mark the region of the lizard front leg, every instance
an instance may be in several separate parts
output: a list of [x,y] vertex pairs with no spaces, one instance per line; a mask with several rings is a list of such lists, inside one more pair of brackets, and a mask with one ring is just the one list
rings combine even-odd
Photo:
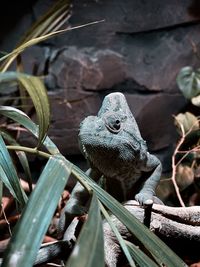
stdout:
[[[142,188],[138,194],[136,194],[135,199],[142,205],[149,205],[153,203],[154,201],[155,190],[159,182],[161,176],[162,170],[162,166],[160,161],[156,156],[152,155],[147,152],[147,161],[145,166],[143,166],[142,171],[148,172],[152,171],[151,175],[150,176],[144,183],[142,187]],[[161,200],[160,203],[162,203]]]
[[[70,198],[67,202],[61,214],[58,225],[57,230],[58,239],[62,238],[66,230],[74,218],[74,217],[83,215],[87,212],[87,208],[86,205],[90,197],[88,192],[78,181],[77,183],[72,191]],[[96,170],[92,170],[94,169],[90,169],[85,173],[88,175],[95,181],[97,181],[100,177]]]

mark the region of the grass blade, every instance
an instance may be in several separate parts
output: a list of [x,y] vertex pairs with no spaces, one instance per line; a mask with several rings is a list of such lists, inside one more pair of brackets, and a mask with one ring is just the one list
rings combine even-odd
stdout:
[[14,197],[19,203],[21,207],[22,208],[23,208],[27,201],[27,197],[25,193],[20,184],[19,179],[11,158],[4,142],[2,136],[0,136],[0,177],[1,179],[5,184],[8,188],[11,193]]
[[[25,152],[21,151],[16,151],[16,154],[18,157],[24,171],[25,176],[29,186],[29,190],[32,191],[32,177],[30,169],[28,160]],[[5,140],[6,140],[8,144],[12,145],[19,146],[19,145],[14,138],[5,131],[2,131],[0,128],[0,133],[4,139]]]
[[82,267],[104,267],[104,248],[103,237],[102,220],[99,208],[98,201],[95,194],[93,195],[88,215],[88,218],[83,227],[80,234],[74,249],[67,263],[66,267],[77,267],[81,266]]
[[147,249],[147,250],[151,252],[153,256],[160,265],[165,264],[166,266],[175,267],[187,266],[169,247],[140,222],[127,210],[123,206],[123,205],[101,188],[93,181],[83,172],[77,166],[73,165],[72,173],[79,179],[84,179],[95,192],[100,201],[124,224],[130,231]]
[[139,266],[143,267],[144,266],[152,267],[156,267],[160,266],[158,265],[151,259],[140,249],[135,245],[128,241],[125,241],[125,242],[128,247],[130,253],[134,258],[136,262],[137,262]]
[[64,0],[59,0],[42,16],[38,19],[22,38],[17,47],[10,53],[0,59],[4,61],[4,62],[0,68],[0,71],[5,72],[11,64],[24,49],[24,43],[29,45],[25,45],[25,49],[26,48],[34,44],[30,41],[37,39],[37,38],[48,34],[53,31],[55,31],[58,29],[69,19],[70,15],[70,1]]
[[[18,109],[12,107],[6,106],[0,106],[0,114],[7,117],[20,124],[31,132],[34,136],[38,137],[38,126],[22,111]],[[48,136],[47,135],[43,143],[43,144],[52,155],[57,154],[59,154],[59,151],[55,144],[54,144]]]
[[70,1],[64,0],[58,0],[60,1],[56,1],[54,5],[42,16],[37,20],[29,30],[25,33],[24,38],[23,36],[19,44],[21,44],[31,39],[48,33],[55,30],[56,28],[59,23],[60,27],[64,24],[69,17],[70,13]]
[[83,25],[73,27],[55,31],[52,32],[38,37],[36,37],[24,43],[15,49],[10,53],[0,58],[0,62],[5,61],[3,60],[7,59],[6,64],[3,64],[3,67],[0,68],[0,71],[5,72],[13,61],[17,58],[17,56],[21,53],[27,48],[34,45],[38,44],[38,43],[46,40],[59,34],[76,29],[82,28],[88,26],[96,24],[105,21],[103,20],[99,21],[98,21],[87,23]]
[[26,89],[30,96],[32,100],[36,110],[39,126],[38,147],[41,145],[45,138],[49,127],[50,119],[50,111],[48,97],[46,91],[46,89],[42,81],[37,77],[32,76],[28,75],[18,74],[17,76],[24,89]]
[[11,266],[20,267],[32,267],[35,260],[36,256],[44,235],[46,232],[49,224],[54,213],[61,194],[64,188],[68,178],[71,172],[71,163],[67,162],[62,156],[52,156],[47,163],[39,179],[35,188],[30,197],[21,217],[14,229],[13,235],[6,251],[2,265],[2,267],[7,267]]
[[15,80],[19,81],[19,82],[23,88],[27,91],[31,98],[33,102],[37,115],[39,126],[38,147],[40,146],[45,138],[49,126],[50,120],[50,110],[48,98],[46,91],[46,89],[43,83],[40,78],[33,76],[24,74],[17,72],[8,72],[4,73],[0,73],[0,82],[5,83],[13,82]]
[[129,251],[125,242],[115,225],[112,221],[108,213],[105,209],[101,203],[100,202],[100,207],[101,211],[109,224],[111,228],[115,234],[122,249],[131,267],[135,267],[136,266],[133,260]]

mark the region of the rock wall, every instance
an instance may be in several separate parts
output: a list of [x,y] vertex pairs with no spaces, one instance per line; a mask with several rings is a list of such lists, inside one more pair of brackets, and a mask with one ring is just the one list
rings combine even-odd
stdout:
[[[56,37],[28,50],[23,56],[26,71],[31,72],[34,66],[38,65],[38,74],[45,74],[45,81],[48,88],[52,112],[52,119],[49,134],[65,155],[75,155],[79,154],[77,138],[79,123],[86,116],[90,114],[96,114],[105,95],[114,91],[120,91],[124,93],[139,125],[142,135],[146,139],[150,150],[158,155],[164,163],[164,169],[169,171],[171,154],[176,141],[176,133],[172,116],[185,109],[187,103],[179,91],[176,84],[176,76],[180,69],[186,65],[199,66],[199,62],[194,52],[194,45],[198,50],[200,43],[200,10],[198,1],[184,0],[166,0],[162,1],[156,0],[126,0],[122,1],[116,0],[73,0],[72,15],[69,21],[71,26],[79,25],[93,21],[104,20],[98,24],[71,31]],[[24,29],[25,21],[27,26],[55,1],[39,0],[26,3],[24,11],[13,28],[12,22],[7,35],[4,30],[2,39],[0,43],[0,50],[10,50],[17,40],[17,33],[21,34]],[[31,143],[31,138],[23,135],[20,140]]]

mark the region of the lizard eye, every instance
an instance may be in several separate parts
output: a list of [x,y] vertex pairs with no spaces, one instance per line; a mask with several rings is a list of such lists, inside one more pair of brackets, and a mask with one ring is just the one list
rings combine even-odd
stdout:
[[119,130],[121,125],[120,120],[119,119],[115,120],[115,123],[113,125],[113,127],[117,130]]
[[109,116],[105,118],[105,124],[108,130],[113,133],[118,133],[121,129],[121,121],[120,119],[115,117],[116,116]]

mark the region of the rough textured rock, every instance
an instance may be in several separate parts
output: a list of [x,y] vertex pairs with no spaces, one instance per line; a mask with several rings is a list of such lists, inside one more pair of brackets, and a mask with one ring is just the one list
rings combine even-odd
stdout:
[[[176,131],[173,123],[173,119],[172,115],[177,113],[184,106],[186,102],[177,89],[175,85],[175,80],[170,79],[174,84],[172,88],[167,87],[165,91],[164,86],[156,90],[153,90],[137,83],[134,79],[134,72],[130,74],[130,69],[125,57],[116,52],[109,50],[79,49],[73,47],[69,47],[55,53],[52,57],[46,82],[51,91],[52,95],[61,97],[60,101],[56,104],[55,96],[52,107],[53,121],[49,134],[55,138],[57,144],[60,140],[60,129],[63,129],[62,135],[66,135],[64,144],[60,145],[64,152],[67,148],[67,153],[72,154],[78,153],[76,136],[78,132],[79,122],[86,116],[92,114],[96,114],[101,104],[102,99],[110,90],[115,91],[119,90],[125,93],[131,108],[139,124],[143,137],[147,140],[150,150],[159,154],[164,157],[165,164],[166,168],[170,166],[169,155],[171,153],[173,144],[172,140],[176,139]],[[143,81],[151,82],[148,79]],[[167,150],[167,155],[163,152]]]
[[[65,155],[75,155],[79,153],[77,138],[79,123],[84,117],[90,114],[96,114],[104,96],[112,91],[122,91],[125,95],[140,127],[143,136],[146,140],[151,151],[158,154],[163,161],[165,170],[170,169],[170,159],[176,140],[176,133],[172,116],[183,110],[187,103],[176,86],[176,75],[184,65],[199,66],[199,62],[193,50],[192,42],[198,50],[200,46],[199,36],[200,26],[200,6],[198,2],[189,0],[143,1],[138,0],[112,1],[100,0],[96,1],[86,0],[81,1],[73,0],[73,13],[69,23],[73,26],[104,19],[104,22],[69,32],[51,39],[36,48],[28,50],[24,57],[26,61],[25,70],[31,73],[34,64],[38,65],[38,74],[46,75],[45,81],[48,88],[52,111],[52,119],[49,134]],[[50,0],[40,0],[27,2],[18,18],[13,18],[7,27],[9,34],[4,30],[0,31],[3,37],[0,43],[0,49],[5,50],[10,49],[11,45],[15,44],[19,34],[23,32],[25,25],[29,25],[31,20],[40,16],[47,7],[51,6],[54,1]],[[22,136],[20,140],[32,142],[30,137]],[[0,21],[4,20],[0,15]]]

